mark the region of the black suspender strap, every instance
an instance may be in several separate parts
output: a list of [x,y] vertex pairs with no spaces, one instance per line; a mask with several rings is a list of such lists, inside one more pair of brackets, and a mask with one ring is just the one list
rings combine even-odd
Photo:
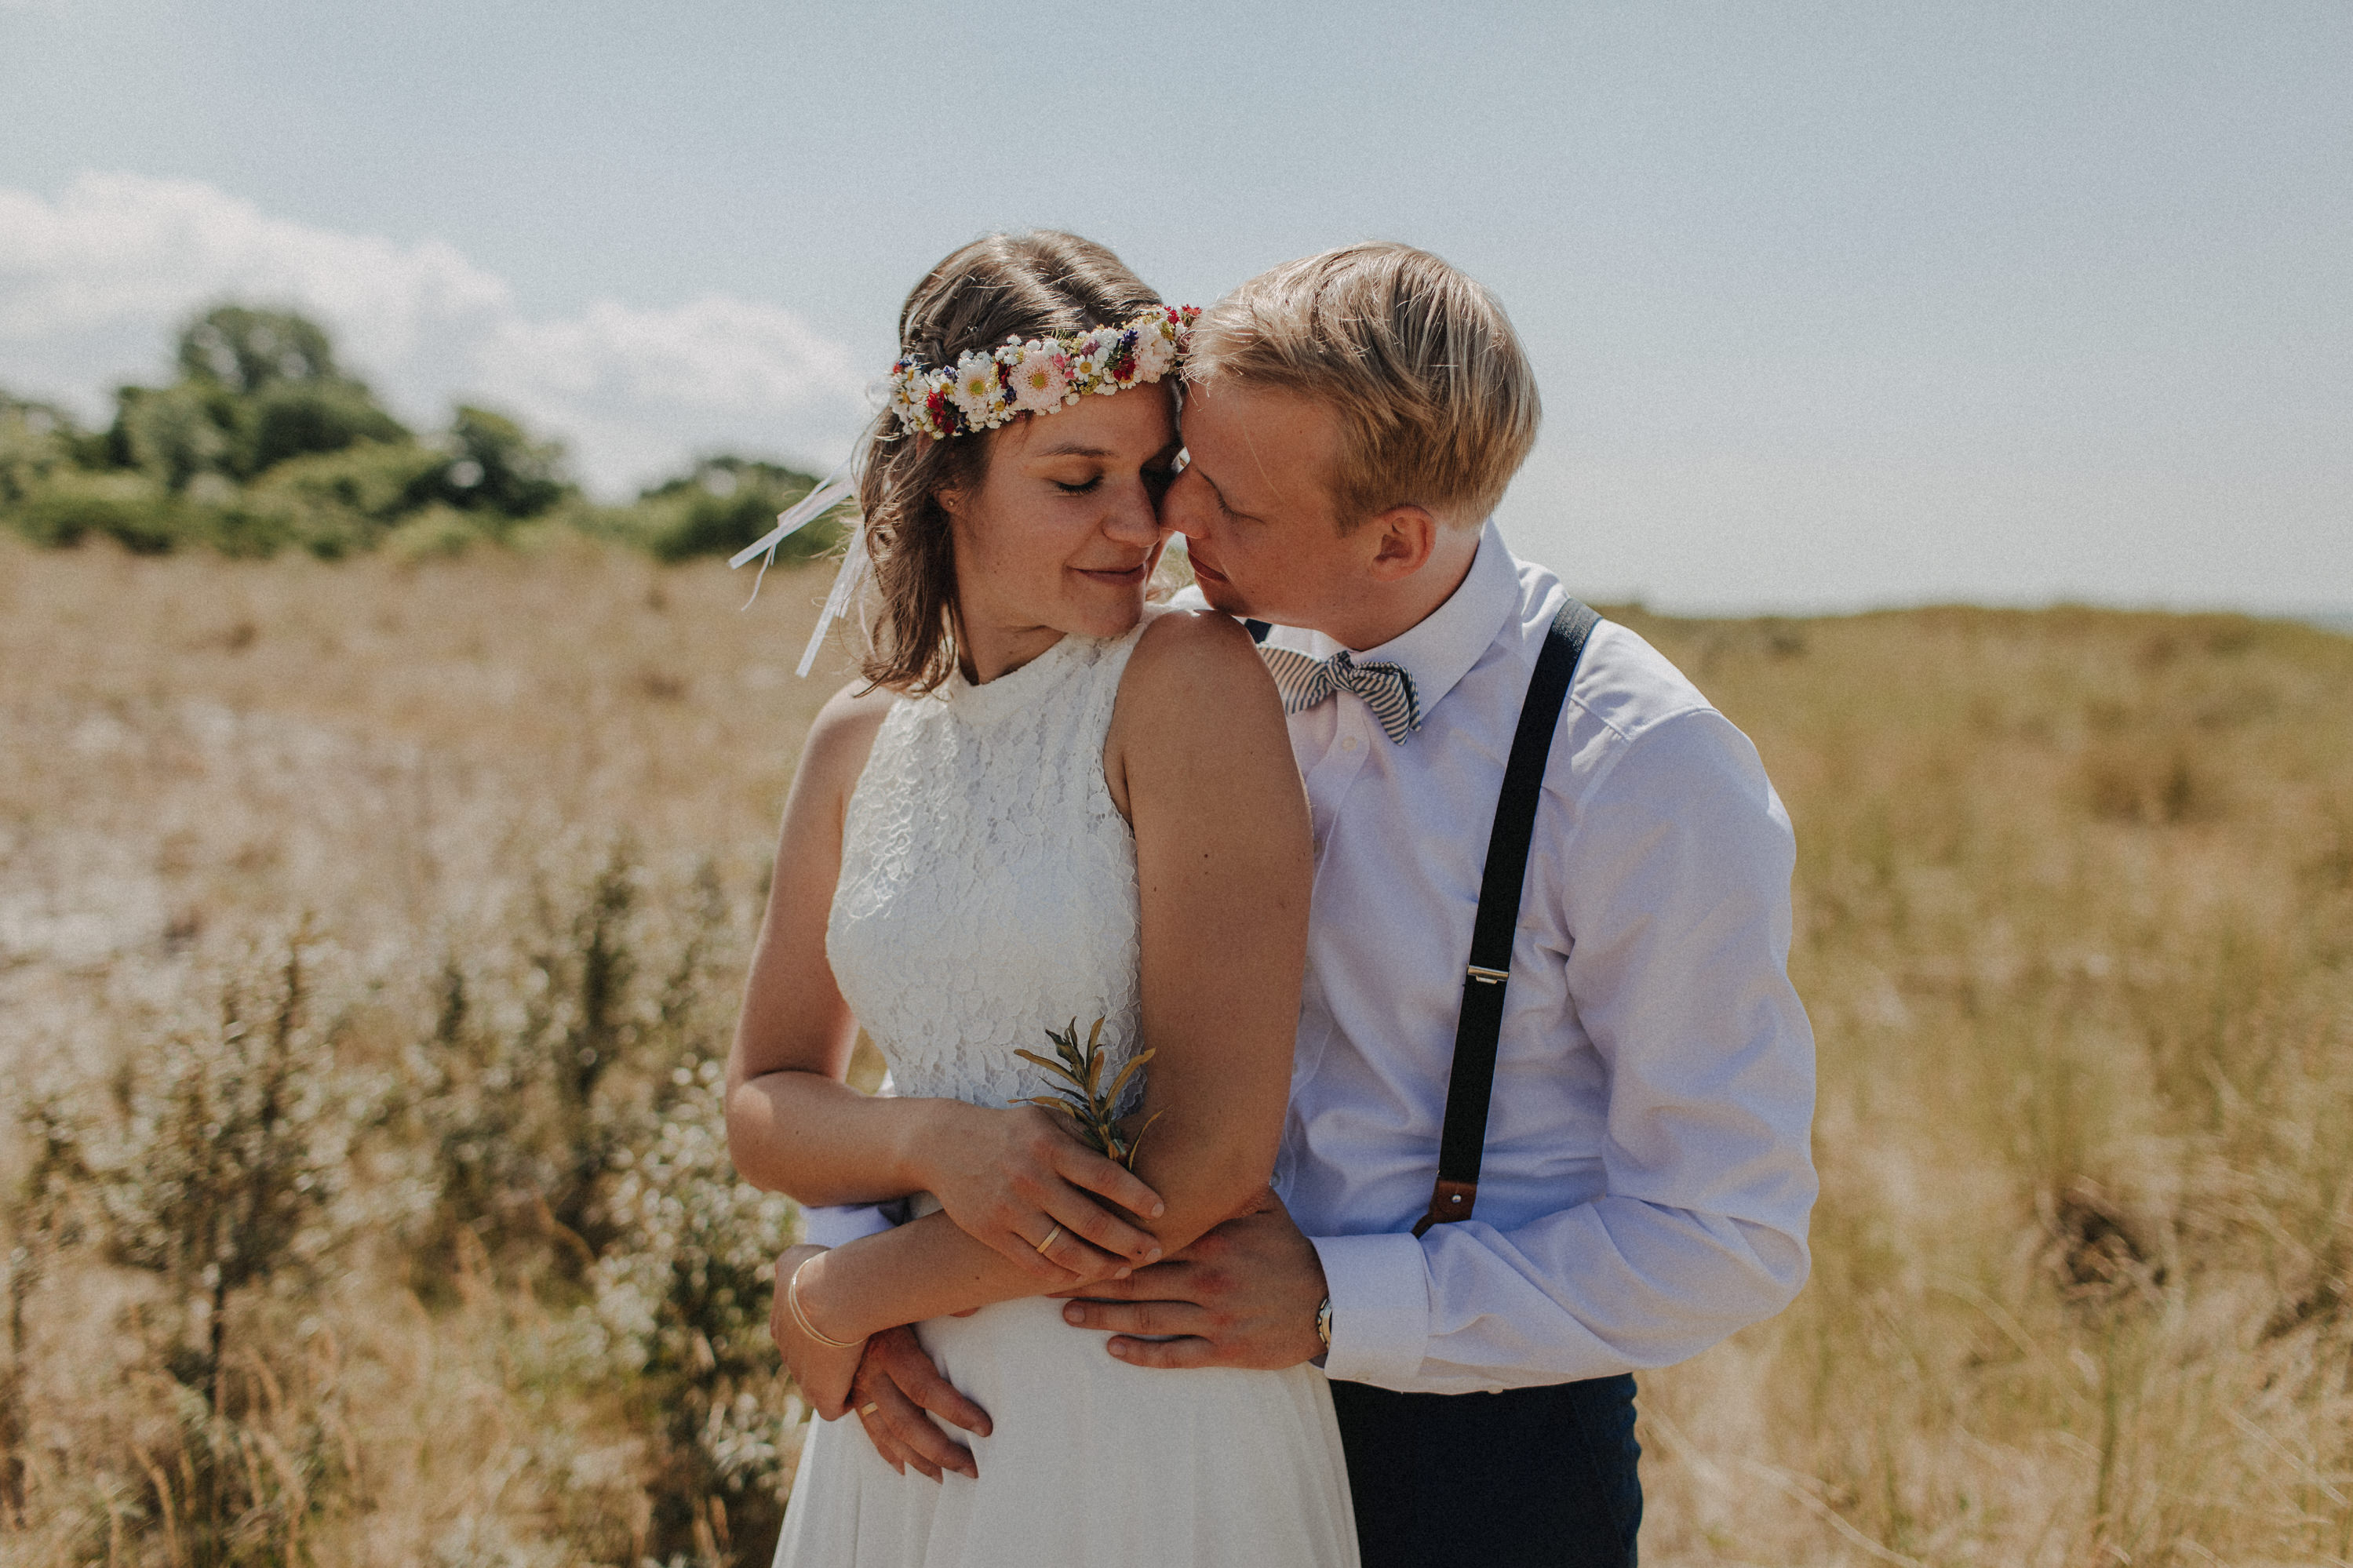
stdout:
[[1440,1142],[1438,1173],[1429,1211],[1413,1228],[1418,1237],[1435,1224],[1470,1219],[1474,1207],[1493,1082],[1514,938],[1545,771],[1565,700],[1588,638],[1600,617],[1572,596],[1562,606],[1551,625],[1531,677],[1498,797],[1487,849],[1459,1018]]

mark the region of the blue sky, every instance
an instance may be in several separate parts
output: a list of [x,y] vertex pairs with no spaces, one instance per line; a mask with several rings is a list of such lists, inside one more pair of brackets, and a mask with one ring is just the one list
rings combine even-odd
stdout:
[[1950,598],[2353,608],[2353,8],[2338,4],[955,6],[0,0],[0,384],[98,408],[113,381],[153,373],[170,321],[225,292],[295,300],[336,324],[354,362],[421,420],[462,394],[500,401],[570,439],[580,471],[608,492],[720,447],[825,461],[845,447],[906,288],[936,256],[985,229],[1051,224],[1106,240],[1169,297],[1204,301],[1271,263],[1369,235],[1422,243],[1488,282],[1514,313],[1545,384],[1546,434],[1502,514],[1513,541],[1591,594],[1694,609],[1840,607]]

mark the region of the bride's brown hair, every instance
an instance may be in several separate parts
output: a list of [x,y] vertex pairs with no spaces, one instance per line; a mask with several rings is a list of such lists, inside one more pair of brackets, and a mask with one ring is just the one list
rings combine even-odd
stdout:
[[[939,499],[942,491],[976,488],[984,475],[994,431],[941,439],[907,431],[886,410],[866,434],[859,496],[872,562],[875,600],[861,672],[873,685],[916,695],[938,687],[955,668],[956,574],[949,518]],[[950,368],[966,352],[1121,323],[1163,301],[1107,247],[1063,231],[987,236],[956,250],[935,266],[908,295],[899,322],[900,354],[927,367]]]

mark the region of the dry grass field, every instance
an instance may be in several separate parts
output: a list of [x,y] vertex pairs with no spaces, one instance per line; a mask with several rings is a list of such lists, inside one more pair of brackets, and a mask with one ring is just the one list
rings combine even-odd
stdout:
[[[414,563],[154,559],[0,546],[0,1018],[10,1111],[1,1136],[9,1320],[0,1372],[0,1560],[12,1563],[562,1564],[760,1561],[792,1458],[795,1405],[763,1358],[759,1257],[791,1223],[726,1173],[711,1085],[797,741],[824,690],[789,677],[822,578],[775,573],[750,615],[740,576],[581,547]],[[2353,1544],[2353,638],[2242,618],[1936,609],[1804,622],[1677,622],[1625,612],[1755,737],[1799,826],[1796,973],[1821,1040],[1816,1272],[1787,1314],[1644,1384],[1648,1563],[2346,1563]]]

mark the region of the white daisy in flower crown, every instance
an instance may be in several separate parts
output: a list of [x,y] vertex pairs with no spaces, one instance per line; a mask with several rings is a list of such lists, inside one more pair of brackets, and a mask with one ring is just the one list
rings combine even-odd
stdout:
[[1000,381],[999,364],[995,353],[969,353],[960,357],[949,394],[973,427],[989,427],[1001,421],[1008,410]]
[[1140,318],[1135,324],[1138,338],[1133,352],[1135,359],[1135,379],[1145,382],[1157,381],[1174,368],[1178,355],[1179,327],[1168,315],[1156,318]]

